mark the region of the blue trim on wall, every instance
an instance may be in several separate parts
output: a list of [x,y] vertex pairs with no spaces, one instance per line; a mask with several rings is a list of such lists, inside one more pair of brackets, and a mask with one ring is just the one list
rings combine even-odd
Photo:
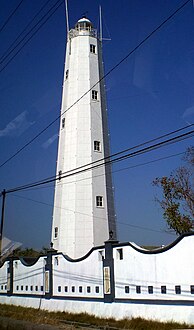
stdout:
[[94,247],[90,250],[89,251],[89,252],[82,257],[75,259],[70,258],[69,256],[62,253],[63,252],[59,252],[56,254],[61,255],[67,260],[67,261],[75,263],[75,262],[79,262],[84,260],[87,259],[90,254],[92,254],[93,251],[101,249],[103,249],[106,247],[103,245],[101,246]]
[[115,303],[119,303],[134,304],[143,304],[150,305],[148,304],[161,305],[173,305],[190,306],[194,306],[194,300],[182,300],[162,299],[124,299],[126,298],[117,299],[116,297],[115,302]]
[[114,244],[114,248],[128,246],[132,247],[135,250],[143,254],[157,254],[165,252],[171,249],[178,244],[181,240],[185,238],[185,237],[194,236],[194,232],[190,232],[192,233],[187,233],[183,234],[180,236],[174,241],[170,244],[164,247],[159,248],[154,250],[144,250],[135,246],[131,243],[130,242],[126,242],[122,243]]

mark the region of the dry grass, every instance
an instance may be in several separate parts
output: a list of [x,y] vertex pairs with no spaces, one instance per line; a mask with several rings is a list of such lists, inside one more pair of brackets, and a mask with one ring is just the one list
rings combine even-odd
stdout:
[[9,305],[4,305],[0,304],[0,317],[7,317],[18,320],[23,320],[32,322],[36,324],[41,324],[60,325],[63,323],[60,321],[68,321],[86,323],[98,327],[103,327],[107,329],[110,327],[114,327],[122,329],[145,330],[159,330],[182,329],[190,329],[194,328],[185,324],[180,324],[172,322],[164,323],[153,321],[145,320],[141,318],[124,319],[119,321],[112,319],[104,319],[92,316],[85,313],[77,314],[72,314],[64,312],[48,312],[43,310],[39,310],[32,308],[26,308],[17,306]]

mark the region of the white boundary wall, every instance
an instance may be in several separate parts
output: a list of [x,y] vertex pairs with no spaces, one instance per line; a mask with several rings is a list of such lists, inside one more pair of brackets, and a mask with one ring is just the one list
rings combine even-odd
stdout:
[[[10,304],[56,311],[66,311],[74,313],[85,312],[102,317],[113,317],[117,319],[137,317],[162,321],[172,321],[194,323],[194,234],[188,234],[180,238],[169,246],[162,249],[151,251],[144,250],[131,243],[106,242],[104,246],[92,249],[85,257],[77,260],[72,260],[60,253],[53,251],[48,256],[40,257],[34,264],[26,266],[23,260],[7,260],[0,268],[0,303]],[[106,280],[103,276],[104,268],[109,268],[111,276],[109,280],[110,292],[104,292],[107,285]],[[49,282],[49,292],[45,292],[45,270],[50,273]],[[9,277],[12,284],[8,286]],[[13,263],[13,270],[9,265]],[[49,257],[52,263],[48,262]]]

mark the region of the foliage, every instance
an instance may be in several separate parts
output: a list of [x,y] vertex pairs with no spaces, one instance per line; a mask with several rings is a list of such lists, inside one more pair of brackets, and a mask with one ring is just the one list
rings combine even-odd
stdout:
[[169,177],[165,176],[160,178],[156,178],[153,182],[154,185],[162,188],[162,194],[163,192],[162,200],[156,199],[164,211],[163,216],[166,221],[169,228],[173,230],[179,235],[188,232],[192,231],[193,227],[194,209],[194,192],[192,180],[194,163],[194,146],[187,149],[186,155],[184,158],[186,165],[180,167],[171,173]]
[[30,257],[35,258],[41,256],[39,255],[44,255],[46,254],[48,249],[44,247],[43,247],[41,251],[34,250],[33,248],[26,248],[24,249],[18,248],[13,251],[12,254],[13,257]]

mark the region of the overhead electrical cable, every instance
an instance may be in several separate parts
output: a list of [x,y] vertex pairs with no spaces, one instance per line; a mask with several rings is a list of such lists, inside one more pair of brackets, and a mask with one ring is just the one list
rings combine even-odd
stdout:
[[[48,20],[56,11],[63,3],[63,1],[59,0],[48,10],[48,11],[27,33],[16,45],[12,50],[10,50],[8,54],[3,57],[5,58],[1,58],[1,60],[0,64],[2,64],[17,47],[21,44],[22,44],[22,45],[19,50],[12,56],[0,71],[1,73],[16,56],[24,47],[32,38],[39,30]],[[22,43],[31,32],[41,23],[44,18],[45,18],[45,20],[35,31],[23,44]],[[47,16],[49,12],[51,12],[49,16],[47,17],[45,16]],[[55,7],[58,3],[58,5],[55,9]]]
[[[193,126],[194,124],[191,124],[186,126],[168,133],[162,135],[158,137],[139,144],[135,146],[125,149],[106,157],[100,159],[93,162],[88,163],[70,170],[65,172],[67,174],[72,172],[73,171],[77,170],[82,169],[95,164],[100,163],[103,161],[108,160],[111,158],[115,157],[122,154],[133,150],[146,145],[162,139],[162,138],[167,137],[181,131]],[[48,177],[38,181],[32,183],[33,184],[38,184],[44,181],[50,180],[58,178],[61,174],[59,175],[55,175],[51,177]],[[29,186],[31,183],[28,183]]]
[[[1,164],[0,167],[4,166],[4,165],[15,157],[22,151],[26,148],[41,135],[57,121],[68,111],[75,105],[86,95],[98,84],[118,67],[131,55],[138,49],[155,33],[160,29],[181,10],[191,1],[187,0],[186,2],[177,9],[157,27],[149,34],[132,50],[115,65],[96,83],[86,92],[79,98],[68,108],[54,119],[53,121],[37,134],[22,147],[19,149]],[[55,9],[55,12],[58,8],[62,3]],[[37,29],[39,30],[42,26],[43,24]],[[24,46],[29,40],[27,40],[25,44],[24,43],[23,48]],[[48,17],[46,21],[50,18]],[[31,39],[33,35],[29,38]],[[52,16],[53,12],[50,16]],[[16,54],[20,52],[18,50],[18,52]]]
[[[32,23],[39,15],[41,12],[47,5],[51,0],[47,0],[46,2],[39,10],[35,15],[25,27],[22,31],[17,37],[11,44],[8,48],[3,54],[0,58],[0,64],[4,63],[3,62],[7,57],[8,56],[16,49],[14,48],[12,48],[15,44],[20,38]],[[19,44],[16,45],[16,46],[17,47]]]
[[[173,135],[177,133],[185,130],[193,126],[194,126],[194,124],[190,124],[188,125],[178,129],[171,132],[166,133],[160,136],[149,140],[141,143],[132,147],[122,150],[111,155],[92,162],[83,165],[75,168],[68,171],[66,171],[66,174],[73,171],[84,168],[87,166],[90,166],[103,161],[107,159],[109,159],[122,154],[138,148],[142,147],[146,145],[162,139],[169,136]],[[43,181],[53,179],[57,177],[59,177],[59,174],[58,176],[54,175],[55,176],[45,178],[41,180],[34,182],[33,183],[33,184],[37,183],[41,183]]]
[[[177,157],[178,156],[183,155],[187,152],[183,151],[185,152],[182,152],[174,154],[167,156],[162,157],[152,160],[142,163],[129,166],[121,168],[117,170],[112,170],[112,173],[116,173],[139,167],[145,166],[146,165],[153,164],[153,163],[167,159],[169,159],[173,157]],[[104,176],[105,176],[105,172],[104,174],[100,174],[92,176],[93,177],[88,177],[77,180],[71,181],[63,182],[57,185],[60,186],[61,186],[72,183],[83,181],[93,178]],[[42,187],[29,188],[26,190],[31,191],[42,189],[49,188],[54,188],[54,185],[50,185],[49,187],[48,185],[45,187],[40,186]]]
[[[178,142],[191,137],[194,136],[194,130],[191,131],[158,143],[144,148],[122,156],[120,156],[114,159],[109,159],[112,157],[111,156],[106,160],[103,159],[101,163],[96,165],[92,165],[94,163],[90,163],[92,166],[88,167],[89,165],[90,164],[85,165],[83,169],[75,169],[69,172],[69,171],[65,172],[60,175],[60,179],[83,173],[84,172],[98,168],[102,166],[106,166],[111,164],[117,162],[140,155],[144,154],[162,147],[165,145],[167,145]],[[16,191],[25,190],[34,187],[53,182],[59,180],[59,176],[55,176],[57,177],[48,180],[42,181],[38,183],[33,183],[20,186],[7,190],[6,189],[6,193],[11,193]]]
[[[91,215],[86,213],[80,212],[74,210],[63,208],[64,207],[55,206],[52,204],[40,201],[25,197],[26,196],[15,195],[17,194],[12,194],[12,196],[26,200],[31,201],[35,203],[41,204],[47,206],[61,209],[83,215],[90,217],[91,217]],[[173,233],[167,232],[163,230],[156,230],[152,228],[147,227],[143,227],[141,226],[128,223],[117,221],[117,224],[119,224],[135,228],[143,230],[155,232],[159,233],[163,233],[167,234],[174,235]],[[96,218],[107,221],[107,219],[106,218],[98,217],[100,216],[95,216],[95,218]]]
[[14,10],[12,12],[8,17],[0,29],[0,32],[4,31],[3,30],[14,15],[20,6],[22,4],[23,0],[21,0]]

